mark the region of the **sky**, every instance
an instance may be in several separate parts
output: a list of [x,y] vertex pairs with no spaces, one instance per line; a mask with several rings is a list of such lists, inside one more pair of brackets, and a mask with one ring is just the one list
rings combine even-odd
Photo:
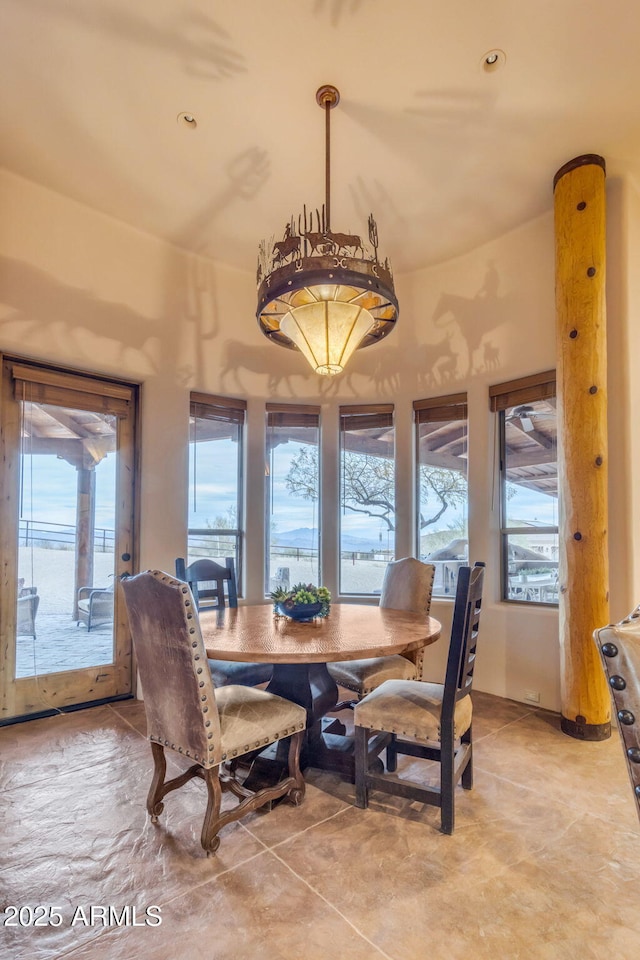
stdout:
[[[28,455],[23,461],[21,518],[52,523],[76,525],[77,472],[74,466],[51,455]],[[96,467],[96,526],[114,530],[115,473],[116,459],[114,454],[108,454]]]
[[557,498],[543,493],[534,491],[525,487],[514,487],[515,493],[507,502],[508,521],[510,525],[517,525],[519,521],[524,522],[530,522],[534,521],[551,526],[558,526],[558,502]]
[[194,503],[193,489],[189,492],[188,515],[188,524],[190,528],[205,528],[209,523],[212,527],[217,516],[228,516],[229,510],[236,507],[237,499],[237,469],[236,464],[237,444],[229,439],[189,444],[189,463],[190,477],[195,472],[197,483],[197,496]]
[[[236,502],[237,478],[235,465],[236,445],[230,440],[217,440],[210,443],[199,443],[197,447],[196,472],[198,487],[197,501],[194,510],[193,491],[189,498],[189,528],[206,527],[207,521],[212,524],[216,517],[227,515],[230,508],[234,507]],[[269,469],[273,469],[275,518],[278,534],[306,527],[317,527],[317,505],[300,497],[294,497],[286,490],[285,479],[293,458],[300,448],[300,444],[291,442],[278,446]],[[190,447],[190,470],[193,470],[193,443]]]

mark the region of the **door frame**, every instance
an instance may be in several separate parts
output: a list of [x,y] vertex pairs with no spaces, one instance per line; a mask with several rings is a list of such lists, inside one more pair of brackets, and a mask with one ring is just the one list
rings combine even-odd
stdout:
[[140,384],[20,357],[0,354],[0,529],[4,532],[0,541],[0,724],[77,708],[82,705],[134,695],[136,676],[128,621],[121,591],[116,586],[114,600],[114,660],[109,664],[16,679],[16,603],[18,567],[18,536],[21,439],[21,410],[16,386],[21,376],[30,378],[29,387],[33,401],[50,403],[83,409],[82,395],[107,413],[115,413],[117,418],[116,439],[117,468],[116,477],[116,523],[114,553],[114,571],[116,578],[137,572],[139,551],[139,511]]

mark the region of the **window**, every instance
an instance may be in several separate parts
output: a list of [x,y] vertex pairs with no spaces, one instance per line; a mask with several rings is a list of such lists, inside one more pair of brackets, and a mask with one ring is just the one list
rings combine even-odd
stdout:
[[340,594],[371,595],[380,593],[386,564],[395,557],[395,443],[392,404],[371,406],[340,406]]
[[502,595],[504,600],[532,603],[558,603],[558,511],[557,434],[555,395],[555,373],[551,371],[489,388],[491,407],[499,416],[501,495]]
[[466,392],[452,395],[414,402],[416,449],[417,554],[421,559],[435,564],[435,574],[433,595],[446,597],[455,595],[458,568],[468,562],[467,497],[468,433]]
[[319,585],[321,581],[319,554],[319,435],[320,407],[269,403],[266,407],[267,432],[266,445],[267,454],[265,491],[266,507],[265,594],[279,586],[288,587],[302,581]]
[[238,582],[238,591],[242,593],[242,525],[243,430],[246,410],[246,401],[192,393],[190,412],[188,542],[187,564],[200,557],[222,560],[230,555],[235,560]]

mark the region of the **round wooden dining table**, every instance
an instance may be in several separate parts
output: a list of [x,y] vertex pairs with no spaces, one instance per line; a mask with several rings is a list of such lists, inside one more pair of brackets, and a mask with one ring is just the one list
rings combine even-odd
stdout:
[[212,659],[272,663],[273,671],[267,690],[305,707],[307,714],[307,733],[302,758],[303,765],[332,770],[352,779],[354,772],[352,741],[341,732],[342,724],[327,723],[326,714],[334,708],[338,700],[338,688],[327,667],[328,662],[380,657],[415,651],[438,640],[442,625],[436,620],[423,614],[377,606],[351,603],[333,603],[327,618],[303,622],[276,616],[270,604],[250,605],[200,612],[199,619],[208,658]]

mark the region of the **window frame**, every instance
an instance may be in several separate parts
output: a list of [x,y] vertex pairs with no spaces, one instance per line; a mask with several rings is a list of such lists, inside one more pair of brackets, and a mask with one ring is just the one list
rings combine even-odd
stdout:
[[[321,430],[321,409],[319,405],[294,404],[267,402],[265,406],[265,453],[269,459],[271,448],[269,441],[269,431],[271,427],[316,427],[317,433],[318,468],[317,485],[318,498],[317,505],[318,550],[317,555],[318,585],[322,584],[322,457]],[[265,466],[264,508],[264,557],[263,586],[265,598],[270,596],[271,519],[271,512],[269,505],[271,486],[268,473]]]
[[[338,469],[339,494],[338,551],[338,563],[337,576],[340,597],[374,598],[380,595],[380,590],[368,592],[345,591],[342,582],[342,522],[340,518],[344,515],[343,458],[345,451],[344,438],[348,428],[354,429],[358,427],[362,429],[390,426],[393,430],[393,470],[394,520],[397,512],[397,486],[396,469],[397,463],[395,409],[395,404],[362,404],[340,405],[339,410]],[[394,524],[393,560],[396,555],[396,545],[395,540],[397,523]]]
[[[235,538],[235,564],[238,596],[243,597],[244,543],[245,539],[244,522],[244,469],[245,457],[244,452],[247,402],[245,400],[191,391],[189,417],[194,419],[194,437],[189,436],[189,443],[193,442],[197,453],[197,419],[231,423],[238,425],[238,447],[236,472],[237,480],[237,501],[236,508],[237,526],[233,528],[202,528],[190,527],[187,519],[187,556],[189,551],[189,541],[192,536],[207,537],[223,536]],[[188,496],[191,497],[197,484],[195,475],[192,484],[191,465],[190,461],[188,472]]]
[[[499,443],[500,528],[500,564],[501,602],[547,608],[558,608],[558,600],[537,600],[530,598],[509,596],[509,537],[532,533],[532,527],[514,527],[506,525],[507,509],[507,491],[506,410],[522,404],[557,398],[555,369],[491,386],[489,390],[490,410],[497,415]],[[536,528],[536,532],[559,535],[559,525],[548,524]],[[558,435],[556,422],[556,468],[557,460]]]
[[[468,461],[469,441],[468,396],[466,391],[453,394],[413,401],[414,437],[414,481],[415,513],[414,536],[416,557],[421,558],[420,497],[420,423],[449,423],[457,420],[466,423],[465,442],[467,457],[467,468],[465,478],[467,485],[467,518],[469,501],[469,465]],[[454,572],[449,588],[443,593],[433,593],[433,598],[440,600],[454,600],[456,576]],[[467,524],[467,558],[460,562],[468,565],[470,553]],[[427,563],[432,561],[425,559]]]

